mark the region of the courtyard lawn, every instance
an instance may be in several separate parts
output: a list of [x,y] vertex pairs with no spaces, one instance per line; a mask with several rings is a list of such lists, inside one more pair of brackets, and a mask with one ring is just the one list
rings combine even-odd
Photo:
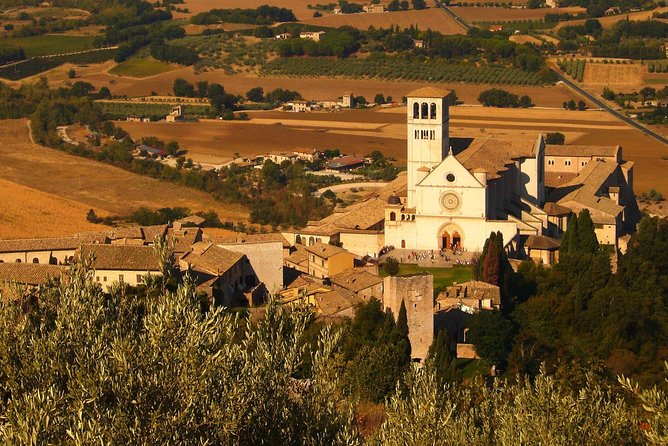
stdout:
[[[462,265],[449,268],[421,267],[414,264],[401,264],[398,276],[399,275],[408,275],[426,272],[432,274],[434,279],[434,291],[435,295],[442,291],[447,287],[453,284],[454,282],[461,283],[468,281],[472,279],[472,270],[471,266]],[[388,276],[382,268],[380,270],[381,276]]]
[[21,47],[25,51],[26,57],[43,56],[48,55],[69,53],[95,49],[93,43],[95,36],[75,36],[48,34],[39,36],[23,37],[0,39],[0,48],[16,48]]
[[167,63],[157,60],[152,57],[147,57],[143,58],[134,58],[123,62],[111,69],[109,72],[114,75],[138,78],[143,78],[153,76],[174,70],[176,65]]

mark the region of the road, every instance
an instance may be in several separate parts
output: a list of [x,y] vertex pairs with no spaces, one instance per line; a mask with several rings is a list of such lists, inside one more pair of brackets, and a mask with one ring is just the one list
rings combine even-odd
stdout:
[[451,10],[445,3],[441,3],[440,6],[446,13],[450,16],[461,26],[468,32],[471,28],[471,25]]
[[[609,106],[604,102],[585,90],[562,74],[557,69],[551,68],[562,82],[599,107],[631,126],[662,143],[668,145],[668,139],[662,135],[621,113]],[[472,27],[468,23],[452,11],[445,3],[441,3],[440,7],[458,23],[468,31]]]
[[667,145],[668,145],[668,138],[667,138],[636,121],[621,113],[609,106],[604,102],[585,90],[575,83],[554,69],[553,70],[562,82],[590,101],[619,119],[623,121],[627,124],[638,129],[647,135]]

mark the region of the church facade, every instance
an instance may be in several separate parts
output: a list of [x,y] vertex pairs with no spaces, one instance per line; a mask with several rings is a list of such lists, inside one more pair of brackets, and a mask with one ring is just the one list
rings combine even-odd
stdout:
[[480,251],[490,233],[500,231],[506,242],[513,241],[521,229],[527,229],[523,220],[539,223],[544,213],[540,209],[545,200],[544,171],[544,159],[545,144],[541,135],[534,140],[503,140],[491,137],[451,141],[449,135],[449,92],[427,87],[416,91],[408,95],[407,140],[407,184],[405,197],[394,195],[389,198],[385,213],[385,243],[400,248],[427,250],[450,249],[457,250]]

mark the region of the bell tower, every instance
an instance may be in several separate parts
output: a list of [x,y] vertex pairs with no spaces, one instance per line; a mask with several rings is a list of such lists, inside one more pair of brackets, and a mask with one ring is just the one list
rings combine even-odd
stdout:
[[427,87],[411,92],[407,97],[407,208],[415,207],[415,185],[425,174],[420,175],[419,169],[425,167],[431,169],[438,165],[446,156],[449,149],[449,102],[452,92],[431,87]]

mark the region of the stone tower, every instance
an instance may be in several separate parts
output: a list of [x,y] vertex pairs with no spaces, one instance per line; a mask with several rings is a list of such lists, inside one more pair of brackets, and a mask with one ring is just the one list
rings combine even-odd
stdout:
[[426,87],[414,91],[407,96],[407,200],[406,207],[411,208],[415,207],[415,185],[419,178],[418,169],[423,168],[432,168],[439,164],[445,157],[449,149],[449,102],[452,92],[431,87]]
[[426,358],[434,337],[434,326],[433,275],[425,273],[403,276],[391,276],[384,278],[383,306],[386,310],[390,310],[396,319],[399,313],[402,301],[404,301],[406,309],[412,358],[422,360]]

